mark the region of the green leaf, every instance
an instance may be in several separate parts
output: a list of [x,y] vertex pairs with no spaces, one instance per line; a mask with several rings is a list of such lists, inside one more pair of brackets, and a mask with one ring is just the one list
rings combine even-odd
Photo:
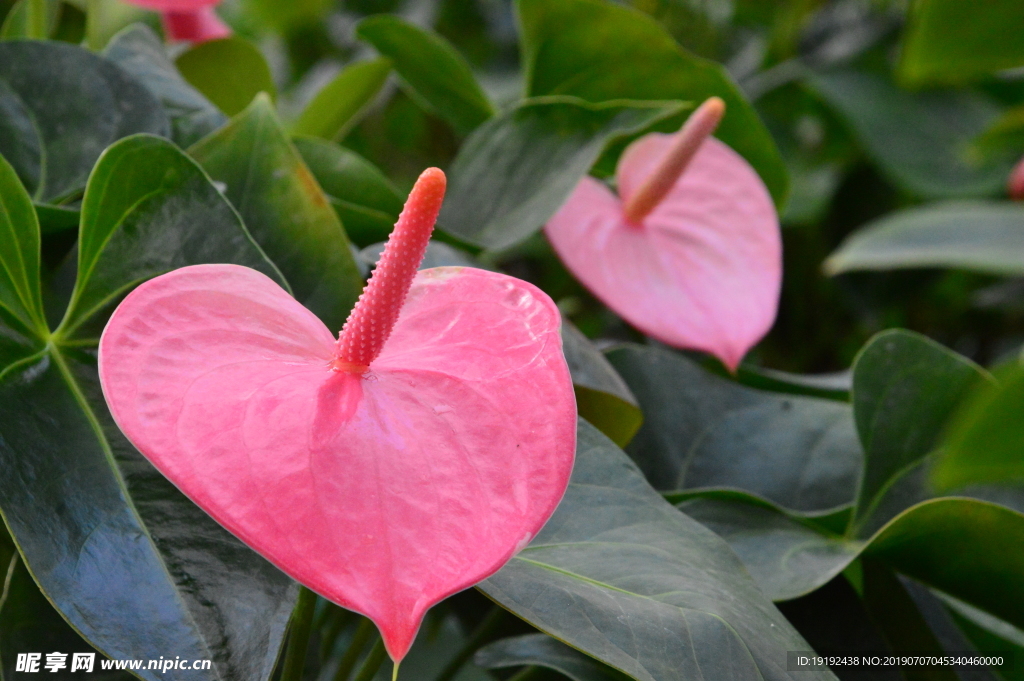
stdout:
[[219,109],[229,116],[234,116],[249,106],[258,93],[265,92],[276,98],[276,90],[269,67],[261,53],[252,43],[237,37],[205,42],[190,49],[178,57],[175,63],[182,76]]
[[563,319],[561,332],[563,349],[572,377],[579,415],[595,426],[620,447],[624,447],[633,438],[643,421],[643,415],[635,397],[623,380],[600,351],[568,320]]
[[849,236],[825,262],[823,267],[827,273],[833,275],[851,271],[935,267],[957,268],[1001,275],[1024,275],[1024,207],[1008,202],[945,202],[897,211],[869,223]]
[[689,100],[697,104],[711,96],[719,96],[726,102],[727,112],[715,135],[739,152],[759,173],[778,206],[784,205],[788,192],[788,178],[784,163],[769,133],[754,110],[722,66],[694,55],[682,49],[654,19],[636,10],[604,0],[517,0],[520,27],[522,59],[527,96],[554,95],[572,95],[594,102],[616,99],[654,100]]
[[292,134],[305,135],[331,140],[341,139],[358,121],[362,113],[384,85],[391,70],[392,62],[387,57],[349,64],[310,101],[292,126]]
[[123,437],[106,408],[96,370],[96,336],[110,305],[137,283],[178,266],[220,261],[251,266],[283,281],[247,233],[237,214],[196,163],[165,139],[142,135],[118,141],[103,154],[92,173],[83,201],[76,286],[64,321],[37,353],[8,366],[0,376],[0,464],[7,473],[0,482],[0,511],[34,578],[62,616],[92,644],[112,658],[155,659],[172,651],[184,658],[213,660],[213,670],[202,672],[140,672],[141,678],[261,681],[271,676],[295,597],[294,583],[242,544],[174,488]]
[[624,681],[630,677],[585,655],[557,640],[544,634],[527,634],[503,639],[492,643],[479,650],[474,658],[477,665],[489,669],[498,669],[510,667],[532,665],[545,667],[561,673],[573,681]]
[[225,124],[228,119],[212,103],[184,79],[168,56],[160,38],[145,24],[134,24],[115,35],[104,51],[104,56],[114,62],[141,82],[161,103],[172,124],[172,138],[179,146],[186,147]]
[[645,422],[627,450],[657,490],[716,489],[742,490],[797,513],[827,514],[852,504],[862,461],[850,406],[833,400],[778,394],[745,387],[707,372],[685,357],[664,349],[626,346],[612,350],[607,356],[639,401]]
[[966,358],[919,334],[904,330],[889,330],[876,335],[862,349],[854,364],[852,399],[856,424],[864,452],[864,472],[859,489],[853,523],[860,523],[870,516],[886,491],[902,473],[921,462],[936,446],[941,432],[956,408],[972,388],[989,378],[988,373]]
[[361,247],[386,240],[395,224],[404,204],[404,197],[385,175],[371,163],[356,153],[332,143],[310,137],[294,137],[293,143],[317,181],[326,193],[331,204],[340,218],[351,241]]
[[379,14],[364,19],[357,24],[356,33],[358,37],[369,42],[383,55],[391,59],[403,81],[408,85],[411,95],[424,107],[450,123],[458,132],[466,134],[494,115],[495,111],[473,74],[468,63],[447,40],[435,33],[418,27],[394,15]]
[[168,123],[159,103],[146,89],[114,64],[79,47],[56,42],[13,41],[0,43],[0,149],[37,202],[51,203],[76,193],[84,187],[90,171],[103,150],[118,139],[135,133],[146,132],[162,135],[168,132]]
[[982,158],[973,147],[973,142],[1000,114],[999,107],[979,94],[968,91],[940,91],[912,94],[899,89],[880,76],[852,71],[835,71],[810,77],[808,83],[847,123],[873,161],[894,183],[923,198],[965,198],[994,195],[1002,192],[1012,161],[1004,157]]
[[40,276],[40,229],[35,210],[29,197],[11,166],[0,155],[0,307],[15,317],[22,326],[21,330],[45,338],[48,332],[42,302]]
[[[958,627],[983,655],[1012,653],[1015,662],[1024,659],[1024,631],[967,604],[942,594],[938,594]],[[1011,667],[1004,667],[999,670],[1001,678],[1007,681],[1024,681],[1024,668],[1019,663]]]
[[560,96],[526,100],[477,128],[461,147],[449,173],[448,194],[439,219],[444,230],[468,242],[490,249],[505,248],[523,240],[535,232],[554,214],[611,141],[643,130],[655,123],[682,110],[682,104],[670,102],[610,101],[591,105],[580,98]]
[[[687,678],[759,678],[768,681],[798,678],[785,670],[785,656],[778,651],[807,649],[807,644],[759,591],[734,555],[718,537],[667,504],[646,482],[640,472],[613,443],[584,421],[579,422],[577,457],[569,488],[553,516],[530,545],[512,558],[501,571],[478,586],[492,599],[550,635],[641,681]],[[802,672],[799,678],[832,680],[831,672]]]
[[46,204],[35,204],[36,211],[42,234],[49,234],[79,227],[80,213],[78,209]]
[[957,84],[987,76],[998,70],[1024,65],[1024,17],[1016,0],[991,0],[981,3],[967,5],[957,0],[915,0],[911,7],[908,25],[904,32],[899,71],[904,81],[916,85],[942,83]]
[[281,270],[298,300],[315,313],[332,329],[340,330],[364,286],[347,237],[327,198],[291,143],[267,96],[261,95],[243,112],[222,129],[191,148],[189,152],[213,178],[226,186],[224,193],[239,212],[256,241]]
[[[34,0],[18,0],[10,9],[0,28],[0,40],[8,40],[24,38],[41,38],[45,36],[33,36],[33,30],[30,4]],[[45,34],[49,36],[60,17],[60,3],[55,0],[45,0],[46,15],[45,20]]]
[[932,482],[937,488],[945,490],[981,483],[1024,482],[1024,424],[1021,417],[1024,412],[1024,367],[1015,361],[997,374],[997,383],[981,385],[954,417],[942,446],[942,451],[932,471]]
[[[203,262],[232,262],[257,269],[286,285],[280,274],[252,240],[235,211],[211,182],[202,169],[169,141],[141,134],[124,140],[106,150],[90,178],[83,203],[76,285],[65,316],[55,334],[64,338],[99,337],[95,322],[80,330],[84,323],[110,307],[139,282],[180,267]],[[210,239],[210,232],[222,234],[221,239]]]

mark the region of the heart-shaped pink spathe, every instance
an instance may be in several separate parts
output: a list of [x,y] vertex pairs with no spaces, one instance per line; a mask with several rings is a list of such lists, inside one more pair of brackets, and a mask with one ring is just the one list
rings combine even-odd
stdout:
[[[770,194],[756,172],[737,152],[709,135],[717,122],[716,118],[690,139],[693,148],[680,168],[665,168],[688,132],[686,127],[676,135],[648,134],[630,145],[620,159],[616,174],[618,197],[599,180],[586,176],[545,228],[547,237],[566,267],[601,301],[640,331],[670,345],[712,353],[734,371],[748,350],[762,338],[774,322],[781,283],[781,236],[778,219]],[[668,180],[661,196],[636,220],[627,219],[628,209],[644,186],[659,176]],[[703,117],[707,104],[690,118]],[[722,108],[721,100],[708,100]]]
[[[138,286],[115,311],[101,338],[99,362],[103,391],[117,424],[136,447],[173,483],[225,527],[289,575],[334,602],[367,615],[378,625],[392,659],[400,661],[410,646],[426,610],[440,600],[493,574],[539,531],[565,492],[574,459],[576,415],[571,379],[561,350],[559,312],[548,296],[530,284],[505,275],[471,268],[437,268],[413,274],[420,259],[397,242],[375,271],[385,281],[398,281],[394,268],[404,268],[412,284],[389,337],[367,367],[358,366],[358,354],[342,361],[332,332],[273,281],[254,270],[232,265],[199,265],[176,270]],[[364,308],[395,301],[371,282],[360,303]],[[386,314],[370,309],[365,328],[379,328]]]
[[161,13],[166,34],[172,40],[199,43],[229,37],[233,32],[217,15],[213,8],[222,0],[127,0],[129,3]]

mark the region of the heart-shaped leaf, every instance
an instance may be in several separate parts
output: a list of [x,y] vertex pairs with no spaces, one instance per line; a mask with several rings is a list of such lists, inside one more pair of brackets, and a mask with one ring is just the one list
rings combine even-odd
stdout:
[[53,202],[81,191],[100,153],[117,139],[136,133],[145,132],[163,135],[168,134],[168,122],[158,101],[140,84],[111,62],[76,46],[55,42],[14,41],[0,43],[0,151],[14,167],[35,201]]
[[398,217],[403,205],[402,196],[388,178],[375,166],[358,154],[330,142],[310,137],[293,137],[293,144],[326,194],[332,206],[341,219],[346,232],[353,243],[363,247],[386,240]]
[[801,678],[833,679],[829,671],[787,672],[783,650],[808,650],[808,645],[761,593],[721,539],[669,505],[650,487],[639,470],[612,442],[583,420],[579,427],[577,461],[567,493],[557,511],[535,540],[498,573],[479,586],[488,596],[545,632],[640,681],[657,681],[684,678],[759,678],[772,681]]
[[139,80],[161,103],[172,124],[172,139],[182,147],[188,146],[225,124],[228,120],[212,103],[182,77],[170,59],[159,37],[145,24],[135,24],[114,35],[102,54]]
[[608,357],[638,399],[646,420],[627,450],[655,487],[662,490],[714,488],[746,491],[792,511],[819,515],[840,510],[853,502],[862,460],[850,406],[830,400],[779,394],[748,388],[706,372],[695,363],[675,353],[661,349],[627,346],[610,351]]
[[189,149],[190,153],[216,181],[223,183],[225,195],[237,209],[254,239],[282,271],[297,299],[331,327],[340,329],[364,285],[346,234],[322,190],[296,150],[292,146],[268,98],[261,95],[228,125]]
[[1024,207],[1008,202],[948,202],[931,204],[894,212],[869,223],[850,235],[826,261],[824,267],[827,273],[834,274],[862,270],[887,270],[908,268],[941,267],[971,270],[1001,275],[1024,275]]
[[464,143],[452,165],[449,197],[438,221],[443,229],[473,244],[492,249],[504,248],[521,241],[539,229],[556,211],[595,162],[608,143],[617,138],[641,131],[658,121],[682,111],[684,105],[674,102],[612,101],[594,105],[574,97],[557,96],[526,100],[477,128]]
[[292,127],[291,132],[296,135],[314,136],[328,140],[340,139],[359,119],[360,115],[383,87],[392,68],[392,61],[386,57],[347,65],[336,77],[323,87],[305,107]]
[[[531,285],[507,276],[471,268],[441,268],[419,272],[381,352],[355,373],[330,331],[272,280],[253,270],[225,264],[179,269],[139,286],[118,308],[104,332],[99,351],[103,389],[118,425],[157,468],[213,517],[294,578],[333,601],[369,616],[379,627],[393,660],[404,658],[428,607],[492,574],[535,535],[561,498],[571,470],[575,431],[575,405],[558,335],[560,316],[551,299]],[[395,274],[381,265],[371,287]],[[386,294],[367,288],[364,303]],[[409,265],[400,240],[397,263]],[[406,214],[417,218],[424,210],[414,205]]]
[[413,97],[428,109],[452,124],[459,133],[466,134],[495,114],[494,108],[481,88],[466,61],[448,41],[435,33],[426,31],[394,15],[379,14],[363,19],[356,28],[357,36],[369,42],[383,55],[391,59],[403,81],[407,84]]
[[[195,163],[165,139],[138,135],[119,142],[104,153],[91,176],[83,203],[76,287],[64,321],[55,333],[44,330],[32,340],[38,351],[0,370],[0,463],[8,473],[0,484],[0,510],[41,589],[69,623],[108,656],[123,659],[156,659],[172,650],[184,658],[213,660],[212,670],[139,671],[144,679],[260,680],[270,678],[295,596],[294,583],[211,520],[160,476],[119,433],[103,402],[96,370],[95,336],[109,306],[137,282],[180,265],[209,260],[240,262],[279,276],[246,232],[236,213]],[[0,183],[4,205],[24,205],[27,200],[19,184]],[[17,248],[22,262],[38,261],[39,253],[20,251],[21,242],[3,240],[1,251]],[[0,335],[9,337],[14,331],[5,325]],[[24,246],[38,250],[38,237]]]
[[703,101],[712,96],[722,97],[729,109],[717,132],[719,138],[740,154],[758,171],[778,206],[784,204],[788,191],[788,177],[782,158],[763,123],[722,66],[689,53],[679,46],[661,25],[645,13],[605,0],[518,0],[516,4],[520,26],[522,61],[528,97],[551,95],[572,95],[593,102],[617,99]]

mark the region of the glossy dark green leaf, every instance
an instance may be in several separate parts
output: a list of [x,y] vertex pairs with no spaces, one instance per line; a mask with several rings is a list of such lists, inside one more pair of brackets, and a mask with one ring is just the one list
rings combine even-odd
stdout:
[[1000,677],[1006,681],[1021,681],[1024,677],[1024,667],[1018,662],[1024,658],[1024,631],[967,604],[942,594],[938,594],[950,613],[955,623],[981,653],[985,655],[1012,653],[1015,664],[1010,668],[999,668]]
[[1024,17],[1016,0],[988,0],[982,3],[964,3],[957,0],[916,0],[912,3],[908,26],[904,32],[899,69],[900,75],[911,84],[961,83],[987,76],[996,71],[1024,65]]
[[947,436],[942,444],[942,451],[932,471],[932,481],[938,488],[946,490],[976,483],[1004,483],[1010,481],[1024,482],[1024,417],[1024,368],[1015,361],[998,374],[996,383],[979,386],[975,393],[963,405],[950,425]]
[[828,274],[862,270],[884,270],[929,267],[944,267],[1007,275],[1024,275],[1024,206],[1006,202],[951,202],[933,204],[898,211],[867,224],[847,238],[823,265]]
[[447,40],[435,33],[418,27],[394,15],[380,14],[361,20],[356,29],[357,36],[371,43],[380,53],[393,61],[395,68],[415,98],[430,111],[452,124],[455,129],[463,134],[468,133],[493,115],[495,111],[473,74],[468,63]]
[[711,96],[719,96],[726,102],[727,112],[716,132],[717,136],[746,158],[761,176],[778,205],[784,204],[788,191],[788,178],[784,163],[767,129],[722,66],[694,55],[682,49],[662,27],[648,15],[606,0],[518,0],[522,56],[527,96],[554,95],[574,95],[593,102],[615,99],[662,100],[679,99],[698,103]]
[[76,193],[84,187],[90,171],[103,150],[118,139],[139,132],[167,135],[168,122],[158,101],[140,84],[111,62],[73,45],[55,42],[13,41],[0,43],[0,152],[13,166],[35,201],[48,203]]
[[294,123],[291,130],[294,135],[306,135],[331,140],[341,139],[358,121],[361,114],[382,88],[392,68],[391,59],[381,58],[349,64],[309,102]]
[[269,67],[259,50],[251,43],[239,37],[232,37],[202,43],[179,55],[175,63],[182,76],[220,110],[230,116],[236,115],[250,105],[257,94],[264,91],[272,97],[276,97],[276,90]]
[[901,90],[880,76],[854,71],[835,71],[811,77],[809,84],[848,124],[870,157],[892,181],[912,193],[925,198],[964,198],[994,195],[1002,191],[1011,166],[1010,160],[1003,157],[983,158],[971,144],[1000,115],[1000,109],[991,101],[979,94],[968,91],[934,91],[914,94]]
[[141,281],[178,266],[208,262],[227,262],[251,266],[284,281],[252,240],[235,211],[194,161],[164,139],[140,134],[116,143],[103,154],[90,178],[83,202],[77,282],[65,320],[37,353],[8,366],[0,376],[0,464],[7,473],[0,484],[0,510],[37,583],[71,625],[111,658],[155,659],[170,654],[213,661],[212,671],[140,672],[144,679],[260,680],[270,678],[295,596],[294,583],[224,530],[173,487],[125,439],[111,419],[100,390],[96,366],[96,335],[110,304]]
[[991,377],[984,370],[966,358],[919,334],[904,330],[890,330],[876,335],[863,347],[854,364],[852,401],[857,428],[864,451],[864,472],[858,492],[854,523],[860,523],[872,513],[884,492],[907,469],[917,464],[936,447],[941,433],[956,408],[972,388]]
[[438,221],[445,230],[473,244],[492,249],[505,248],[523,240],[538,230],[554,214],[611,141],[643,130],[655,123],[682,110],[683,105],[676,102],[611,101],[593,105],[575,97],[556,96],[526,100],[477,128],[461,147],[449,173],[448,193]]
[[169,57],[159,37],[145,24],[134,24],[115,35],[104,50],[104,56],[114,62],[137,79],[161,102],[172,125],[172,139],[184,148],[227,123],[227,118],[212,103],[182,77]]
[[43,308],[40,285],[40,230],[35,210],[14,169],[0,155],[0,305],[21,324],[22,330],[44,338],[47,330]]
[[849,405],[832,400],[772,393],[742,386],[701,369],[696,363],[670,350],[625,345],[608,353],[608,358],[638,399],[645,421],[627,450],[655,487],[662,490],[721,488],[746,491],[792,511],[819,514],[835,511],[852,503],[863,460]]
[[221,130],[190,148],[189,152],[216,181],[223,183],[224,193],[241,215],[252,236],[285,276],[298,300],[320,317],[329,328],[339,331],[364,286],[347,237],[338,218],[316,180],[290,142],[267,96],[259,96],[253,104]]
[[737,372],[737,378],[742,384],[770,391],[827,398],[844,401],[848,401],[852,382],[852,372],[848,370],[839,372],[819,374],[799,374],[763,367],[744,365],[740,366]]
[[486,646],[477,652],[474,658],[477,665],[489,669],[498,669],[510,667],[534,665],[552,669],[563,674],[573,681],[625,681],[629,677],[545,634],[527,634],[497,641]]
[[623,380],[600,351],[568,320],[563,319],[561,333],[564,352],[572,377],[579,415],[595,426],[620,447],[626,446],[643,423],[643,415],[635,397]]
[[746,679],[833,679],[828,671],[787,673],[784,650],[807,650],[807,645],[776,609],[767,601],[722,540],[669,505],[652,489],[632,462],[593,426],[581,421],[578,433],[577,458],[569,488],[554,515],[530,545],[515,556],[499,573],[478,585],[489,597],[545,632],[636,679],[646,681],[688,678]]
[[387,177],[375,166],[356,153],[332,143],[310,137],[294,137],[293,143],[339,216],[351,241],[362,248],[387,239],[403,207],[404,198]]

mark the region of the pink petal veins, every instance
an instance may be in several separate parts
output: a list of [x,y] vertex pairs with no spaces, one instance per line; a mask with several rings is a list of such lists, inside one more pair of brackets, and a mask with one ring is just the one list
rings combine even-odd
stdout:
[[646,215],[638,229],[625,218],[624,207],[672,149],[672,135],[650,134],[633,143],[621,157],[617,172],[618,198],[598,180],[585,177],[544,230],[562,261],[586,287],[618,314],[643,332],[670,345],[709,352],[735,370],[745,353],[769,330],[775,318],[781,281],[781,239],[777,216],[770,195],[754,170],[726,144],[709,137],[701,146],[663,200]]

